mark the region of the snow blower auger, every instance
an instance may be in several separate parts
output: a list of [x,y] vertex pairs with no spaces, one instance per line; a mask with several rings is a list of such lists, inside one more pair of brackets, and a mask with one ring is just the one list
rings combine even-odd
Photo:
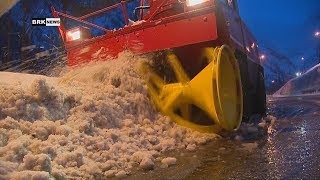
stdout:
[[[176,76],[178,82],[174,83],[166,84],[162,78],[157,74],[153,70],[149,64],[143,64],[142,69],[148,88],[149,87],[151,98],[156,106],[163,114],[168,116],[178,124],[188,127],[201,132],[212,133],[216,133],[222,130],[232,131],[238,129],[242,119],[242,92],[239,68],[233,53],[226,45],[219,48],[205,48],[202,53],[202,58],[207,59],[209,64],[197,75],[191,81],[174,54],[168,54],[168,61],[172,68]],[[192,111],[193,106],[200,110],[208,116],[212,123],[207,123],[202,121],[203,115]]]
[[[117,3],[88,14],[76,17],[57,11],[52,6],[52,13],[55,18],[64,17],[58,28],[67,52],[67,66],[74,66],[91,61],[107,60],[117,57],[119,53],[128,50],[137,55],[143,54],[154,55],[151,65],[143,65],[142,71],[149,76],[144,77],[150,89],[150,94],[157,108],[164,114],[170,117],[174,121],[180,124],[202,132],[216,132],[222,129],[232,131],[238,129],[241,119],[248,120],[253,114],[265,114],[266,102],[263,68],[260,64],[257,42],[245,24],[240,18],[236,0],[139,0],[123,0]],[[117,11],[113,15],[119,19],[119,23],[123,24],[122,28],[115,30],[110,30],[105,27],[113,25],[104,21],[102,26],[92,23],[93,17],[111,10]],[[84,25],[67,29],[65,19],[76,21]],[[132,15],[126,12],[135,5]],[[162,58],[168,52],[173,52],[166,58]],[[96,35],[99,30],[105,33],[102,35]],[[121,21],[121,15],[120,10],[125,21]],[[158,65],[159,69],[153,69]]]

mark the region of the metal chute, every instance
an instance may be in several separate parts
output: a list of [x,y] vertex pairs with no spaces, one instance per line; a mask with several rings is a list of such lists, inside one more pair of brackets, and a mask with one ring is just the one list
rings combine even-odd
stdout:
[[[167,83],[153,70],[149,64],[143,63],[142,70],[146,83],[149,88],[151,98],[158,109],[165,115],[169,116],[172,120],[181,125],[202,132],[216,133],[222,130],[232,131],[238,129],[242,120],[243,107],[242,90],[239,68],[233,53],[227,46],[213,48],[204,48],[200,58],[207,59],[209,64],[191,80],[181,65],[177,57],[173,54],[168,54],[168,61],[174,72],[178,82],[172,83]],[[211,121],[211,123],[205,122],[204,119]]]

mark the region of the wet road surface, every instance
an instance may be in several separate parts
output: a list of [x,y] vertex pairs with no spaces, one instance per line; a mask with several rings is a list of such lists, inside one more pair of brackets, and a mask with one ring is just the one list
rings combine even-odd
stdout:
[[138,170],[127,178],[132,179],[320,179],[320,96],[315,96],[293,97],[284,97],[278,98],[272,97],[268,99],[268,113],[278,118],[276,122],[268,127],[267,131],[260,131],[242,141],[237,141],[230,138],[223,138],[201,147],[194,152],[172,152],[165,155],[177,157],[177,164],[167,168],[160,168],[159,161],[154,171],[148,171]]

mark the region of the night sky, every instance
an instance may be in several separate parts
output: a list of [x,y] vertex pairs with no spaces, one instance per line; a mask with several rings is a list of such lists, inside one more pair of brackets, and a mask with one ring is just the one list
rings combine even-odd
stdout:
[[320,0],[238,0],[240,13],[243,19],[258,39],[260,46],[271,47],[282,53],[291,59],[294,63],[298,63],[302,56],[315,63],[315,48],[317,43],[320,39],[316,39],[314,36],[315,31],[320,29]]

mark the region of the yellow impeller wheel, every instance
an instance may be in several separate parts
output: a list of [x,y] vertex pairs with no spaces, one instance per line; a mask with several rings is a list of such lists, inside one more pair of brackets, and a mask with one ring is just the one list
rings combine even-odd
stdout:
[[[242,88],[239,69],[237,62],[231,49],[226,46],[211,48],[204,48],[201,57],[203,59],[207,59],[209,64],[191,80],[186,73],[180,63],[177,57],[173,54],[168,54],[168,61],[174,72],[178,82],[166,84],[160,76],[154,72],[150,65],[145,63],[142,66],[142,70],[146,83],[149,88],[150,95],[156,107],[165,115],[169,117],[178,124],[201,132],[216,133],[222,130],[233,131],[238,129],[241,123],[243,110]],[[204,123],[203,118],[209,119],[211,123]]]

